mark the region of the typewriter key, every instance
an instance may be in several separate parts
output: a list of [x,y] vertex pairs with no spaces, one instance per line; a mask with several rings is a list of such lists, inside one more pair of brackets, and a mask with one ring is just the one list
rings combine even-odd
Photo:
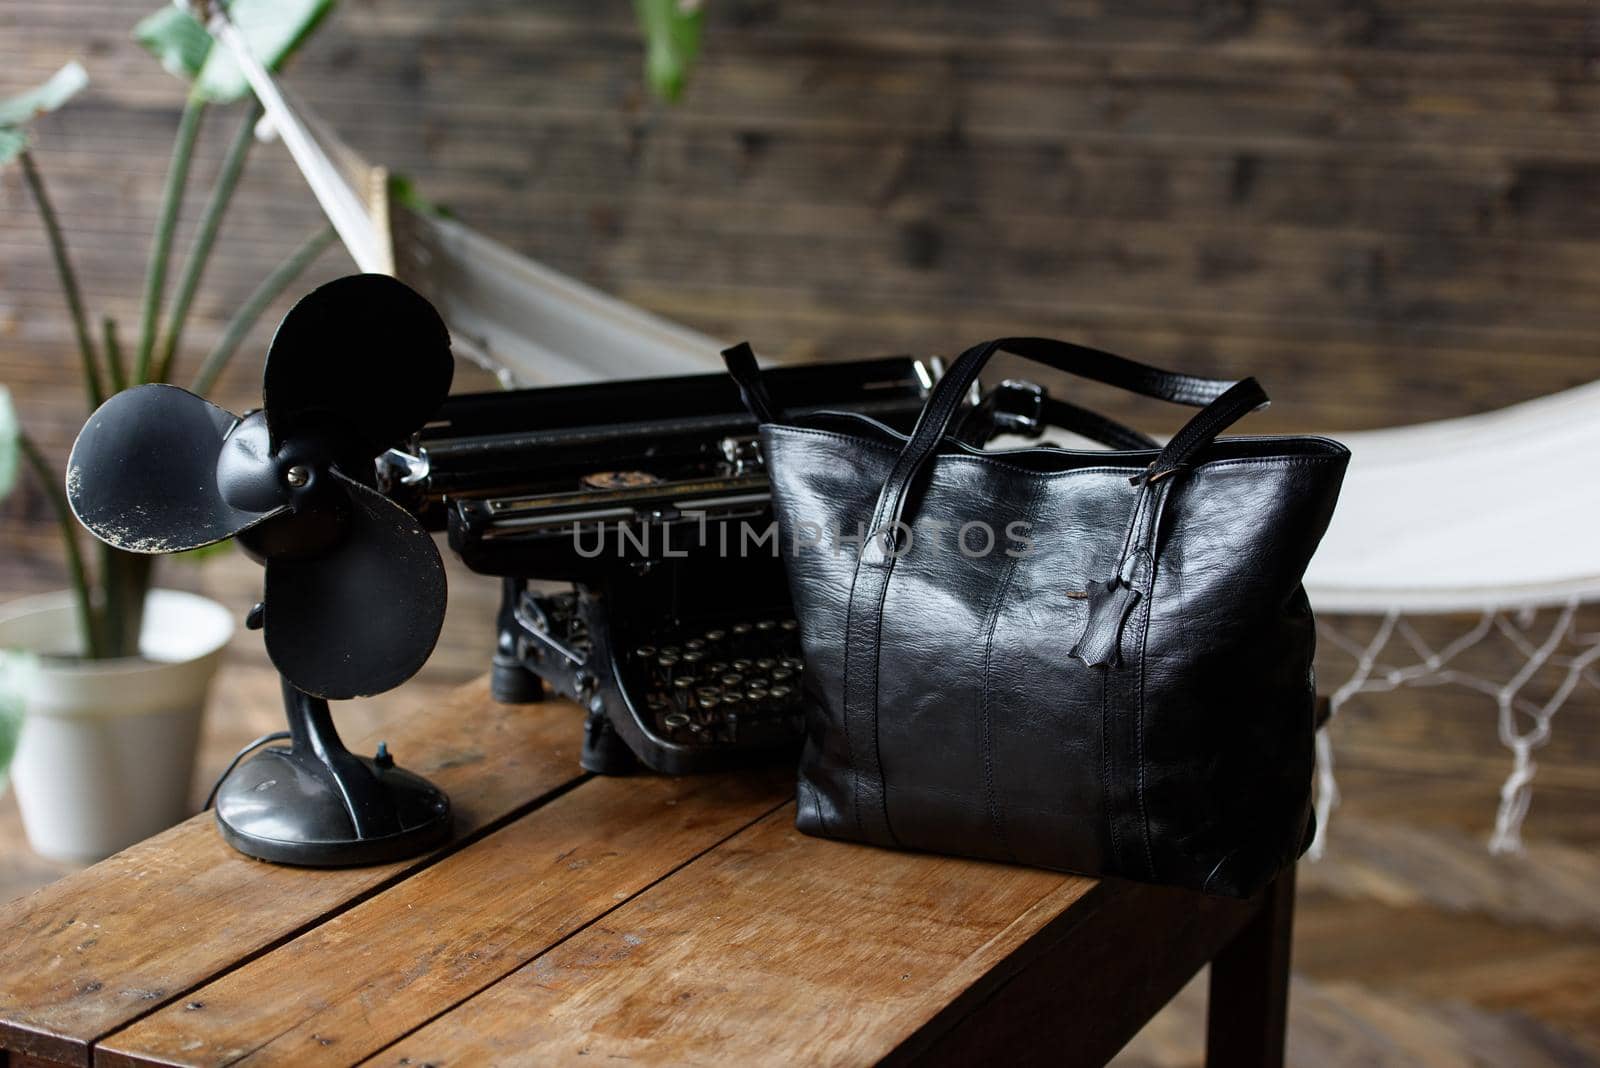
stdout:
[[655,680],[657,685],[664,686],[670,685],[677,671],[680,658],[676,655],[663,652],[656,660],[656,671]]
[[674,705],[679,712],[686,712],[691,707],[697,679],[687,676],[680,676],[673,681],[672,697]]
[[683,643],[686,652],[701,653],[703,654],[706,648],[706,642],[701,639],[691,639]]
[[634,654],[636,658],[647,663],[652,662],[658,654],[656,647],[648,645],[642,645],[635,649]]
[[680,660],[680,671],[693,672],[701,670],[704,654],[694,650],[689,650],[684,652]]
[[720,629],[710,629],[705,634],[705,641],[708,646],[719,646],[724,642],[727,636],[727,631]]
[[799,625],[797,620],[793,618],[789,618],[782,621],[779,625],[780,629],[786,637],[798,638]]
[[733,645],[736,650],[742,651],[746,649],[754,631],[753,625],[747,622],[740,622],[733,625],[730,629]]
[[742,673],[750,670],[752,666],[752,660],[741,658],[731,661],[729,666],[733,671]]
[[773,686],[788,686],[792,684],[794,680],[794,673],[788,669],[779,667],[773,670],[769,677]]
[[731,670],[738,670],[725,661],[714,661],[704,665],[705,674],[710,677],[719,677],[724,674],[726,674]]
[[670,645],[660,648],[660,654],[676,657],[681,655],[682,649],[675,645]]
[[756,670],[764,674],[770,673],[777,666],[778,661],[769,657],[766,657],[755,660],[754,665]]

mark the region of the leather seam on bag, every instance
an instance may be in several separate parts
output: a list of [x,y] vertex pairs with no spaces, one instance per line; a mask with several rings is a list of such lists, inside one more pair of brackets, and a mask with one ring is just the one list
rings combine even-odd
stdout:
[[[1198,466],[1240,462],[1349,461],[1349,450],[1340,443],[1322,435],[1231,435],[1215,438],[1220,442],[1240,442],[1278,446],[1311,444],[1334,447],[1335,452],[1323,451],[1255,457],[1240,457],[1207,461]],[[762,424],[762,431],[821,437],[858,445],[876,451],[898,456],[906,443],[897,446],[865,435],[785,423]],[[1098,451],[1110,453],[1160,453],[1160,448],[1117,450],[1067,450],[1042,446],[1030,446],[1022,449],[972,452],[940,453],[938,457],[1001,462],[1005,456],[1021,452],[1034,453],[1086,455]],[[1134,468],[1103,466],[1093,469],[1123,472]],[[888,433],[894,433],[886,427],[865,417],[858,417]],[[1087,470],[1091,468],[1071,468],[1066,471]],[[1031,472],[1031,468],[1012,468]],[[853,413],[832,413],[840,416]]]
[[[1018,557],[1008,556],[1003,574],[998,583],[988,611],[988,623],[984,655],[980,705],[982,718],[983,762],[986,796],[991,826],[1001,848],[1013,863],[1018,859],[1007,838],[1004,818],[998,803],[994,782],[993,742],[990,715],[990,685],[994,639],[1002,606],[1015,574]],[[1035,482],[1024,510],[1025,517],[1031,521],[1034,515],[1042,486]]]
[[[1133,858],[1122,858],[1123,837],[1119,824],[1131,816],[1137,819],[1137,830],[1129,829],[1130,835],[1137,834],[1147,867],[1146,879],[1154,879],[1154,867],[1148,835],[1148,816],[1144,801],[1144,750],[1143,727],[1145,699],[1144,662],[1150,615],[1150,601],[1154,588],[1155,551],[1169,486],[1145,483],[1136,493],[1116,569],[1122,575],[1130,558],[1136,562],[1128,580],[1139,594],[1136,618],[1141,620],[1138,645],[1139,657],[1136,704],[1132,699],[1135,692],[1124,672],[1132,667],[1120,654],[1125,626],[1117,626],[1117,652],[1102,673],[1102,737],[1110,737],[1115,744],[1105,746],[1104,773],[1108,793],[1107,814],[1113,855],[1117,868],[1132,876]],[[1127,725],[1114,723],[1109,693],[1115,676],[1124,705],[1132,704],[1132,738],[1127,737]],[[1141,562],[1146,582],[1138,581]]]
[[[871,683],[871,777],[882,813],[884,831],[892,844],[900,846],[888,817],[887,790],[883,777],[878,727],[879,673],[881,669],[882,623],[883,606],[896,559],[892,554],[884,569],[874,621],[872,678]],[[866,832],[861,810],[861,774],[860,761],[856,760],[849,727],[852,705],[850,681],[853,643],[849,640],[855,628],[856,594],[864,563],[859,557],[852,577],[845,622],[846,647],[842,676],[842,719],[845,726],[847,746],[851,751],[852,805],[858,830],[864,842],[873,840]],[[882,510],[880,506],[874,513],[874,530]],[[889,478],[895,478],[893,469]]]
[[1147,534],[1140,538],[1143,543],[1133,547],[1134,554],[1142,556],[1145,575],[1140,601],[1139,654],[1138,705],[1135,726],[1134,750],[1135,800],[1137,804],[1143,849],[1147,866],[1146,877],[1153,881],[1157,879],[1152,846],[1146,792],[1145,722],[1147,711],[1147,666],[1149,633],[1153,614],[1158,564],[1160,558],[1161,528],[1171,496],[1176,491],[1174,482],[1147,488],[1141,502],[1150,510]]
[[851,786],[851,810],[861,841],[868,841],[860,809],[860,787],[861,771],[855,752],[851,731],[850,687],[853,620],[855,609],[855,590],[861,571],[859,564],[852,574],[850,591],[847,598],[844,626],[844,645],[842,662],[840,703],[841,719],[845,735],[846,751],[850,756],[849,778]]
[[809,797],[804,803],[808,804],[815,814],[817,822],[824,834],[828,834],[832,831],[824,809],[820,802],[816,791],[803,777],[797,780],[797,821],[800,815],[801,800],[799,795],[803,792]]
[[872,739],[873,756],[880,799],[882,807],[885,832],[896,847],[901,846],[889,818],[886,783],[882,767],[879,726],[880,708],[881,653],[883,642],[883,613],[889,585],[898,557],[891,555],[884,570],[884,575],[876,609],[876,631],[872,683]]
[[1109,706],[1110,672],[1097,672],[1100,689],[1100,721],[1102,766],[1101,783],[1102,803],[1107,831],[1111,863],[1116,869],[1121,869],[1119,839],[1115,814],[1115,792],[1112,786],[1112,749],[1113,735],[1110,729]]
[[[1124,475],[1144,469],[1138,465],[1119,466],[1101,465],[1068,468],[1054,471],[1042,471],[1005,462],[1003,454],[977,455],[966,453],[940,453],[935,460],[977,463],[1040,478],[1054,478],[1097,473]],[[1232,466],[1291,466],[1332,462],[1348,463],[1348,455],[1317,455],[1295,456],[1242,457],[1205,461],[1191,467],[1190,474]],[[893,446],[861,437],[831,431],[769,423],[770,430],[777,433],[806,435],[833,440],[887,454],[898,454]],[[1047,454],[1062,451],[1039,448],[1031,451]]]
[[1165,510],[1166,498],[1152,505],[1157,511],[1150,545],[1144,550],[1147,562],[1147,592],[1143,595],[1142,624],[1140,631],[1139,675],[1139,705],[1136,723],[1136,797],[1140,814],[1148,877],[1152,880],[1158,879],[1154,862],[1146,793],[1145,721],[1147,710],[1147,684],[1148,640],[1153,612],[1159,554],[1160,526]]

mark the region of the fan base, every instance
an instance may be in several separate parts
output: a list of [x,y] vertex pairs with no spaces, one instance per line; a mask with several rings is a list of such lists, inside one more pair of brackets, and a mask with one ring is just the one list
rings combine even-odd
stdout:
[[305,748],[268,748],[232,772],[219,788],[215,810],[219,830],[230,846],[251,857],[282,864],[311,867],[342,867],[381,864],[419,855],[445,842],[452,831],[452,813],[448,797],[430,782],[389,762],[343,754],[347,763],[335,775],[324,760]]

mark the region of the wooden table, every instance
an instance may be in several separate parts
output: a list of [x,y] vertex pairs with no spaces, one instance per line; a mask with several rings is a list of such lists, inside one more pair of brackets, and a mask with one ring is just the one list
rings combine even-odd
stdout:
[[1244,903],[987,863],[890,852],[805,838],[792,829],[791,775],[780,771],[674,779],[589,777],[576,768],[583,716],[569,703],[498,707],[479,682],[448,703],[393,722],[384,734],[398,757],[449,790],[457,809],[458,837],[435,856],[377,868],[324,871],[269,866],[231,852],[204,814],[0,910],[0,1042],[7,1068],[44,1064],[380,1064],[393,1066],[695,1061],[737,1064],[1006,1061],[1102,1064],[1207,961],[1213,961],[1208,1051],[1212,1065],[1274,1065],[1282,1059],[1293,875],[1258,901]]

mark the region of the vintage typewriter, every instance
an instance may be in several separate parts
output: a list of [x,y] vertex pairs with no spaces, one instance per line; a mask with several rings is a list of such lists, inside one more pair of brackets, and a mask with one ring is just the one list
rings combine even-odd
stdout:
[[[419,437],[413,455],[397,454],[387,490],[413,507],[431,529],[447,529],[450,545],[470,568],[504,582],[492,672],[493,696],[504,703],[541,701],[546,687],[580,702],[589,712],[581,763],[592,771],[621,775],[639,767],[675,774],[713,770],[795,754],[802,733],[803,662],[771,516],[757,428],[730,377],[712,374],[453,396]],[[772,398],[788,412],[835,410],[862,413],[903,432],[910,430],[940,369],[937,362],[902,357],[773,369],[766,379]],[[1067,408],[1030,384],[1008,382],[985,395],[976,394],[961,436],[979,444],[1001,431],[1038,435],[1052,409]]]

